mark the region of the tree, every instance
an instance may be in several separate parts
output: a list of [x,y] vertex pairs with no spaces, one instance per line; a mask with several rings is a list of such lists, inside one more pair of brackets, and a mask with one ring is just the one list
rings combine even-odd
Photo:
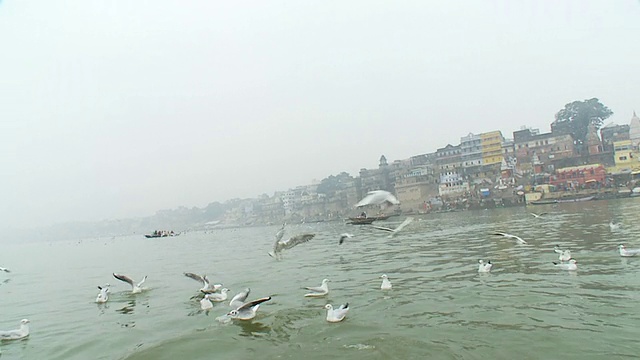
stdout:
[[572,134],[577,144],[581,145],[585,143],[588,132],[589,125],[593,124],[597,130],[602,126],[603,122],[613,114],[611,110],[600,102],[597,98],[593,98],[582,101],[576,101],[569,103],[555,115],[555,120],[551,125],[552,132],[567,133]]
[[330,197],[334,195],[338,191],[344,189],[348,181],[353,179],[347,172],[342,172],[335,176],[331,175],[321,181],[316,190],[317,193],[325,194]]

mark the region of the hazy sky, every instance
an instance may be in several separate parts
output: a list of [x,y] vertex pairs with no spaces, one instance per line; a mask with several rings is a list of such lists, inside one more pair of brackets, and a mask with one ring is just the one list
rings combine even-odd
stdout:
[[375,168],[382,153],[391,161],[433,151],[468,134],[499,130],[508,137],[523,124],[547,131],[555,113],[570,101],[597,97],[615,112],[610,121],[629,123],[634,108],[640,112],[640,4],[639,0],[496,1],[186,1],[152,0],[70,1],[0,0],[0,143],[2,204],[0,227],[41,225],[74,220],[98,220],[152,215],[158,209],[199,206],[236,197],[252,197],[308,183],[345,170],[355,176],[360,168]]

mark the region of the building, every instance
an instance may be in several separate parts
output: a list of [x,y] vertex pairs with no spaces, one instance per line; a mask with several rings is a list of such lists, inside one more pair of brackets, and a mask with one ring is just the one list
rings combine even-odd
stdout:
[[481,143],[482,165],[490,165],[501,164],[504,158],[502,150],[502,145],[504,142],[504,138],[500,131],[492,131],[480,135]]
[[549,183],[556,186],[567,188],[575,188],[592,183],[596,183],[605,184],[605,181],[607,174],[605,167],[601,164],[589,164],[585,165],[556,169],[555,174],[550,177]]
[[438,174],[434,168],[435,153],[416,156],[410,158],[410,162],[411,166],[400,175],[396,177],[395,188],[397,197],[401,204],[401,207],[404,212],[419,212],[428,210],[428,201],[439,194],[438,183]]
[[449,143],[446,147],[437,149],[436,154],[436,166],[439,176],[439,192],[440,196],[453,196],[460,195],[469,190],[468,182],[463,178],[462,157],[462,153],[460,145],[454,146]]
[[392,186],[393,182],[390,175],[391,169],[388,164],[386,157],[382,155],[379,160],[379,165],[377,169],[370,169],[362,168],[359,173],[361,194],[359,194],[359,197],[363,197],[367,192],[374,190],[385,190],[393,193],[394,191]]
[[514,150],[517,164],[524,173],[538,173],[543,172],[552,173],[556,167],[564,167],[564,162],[561,160],[573,158],[576,154],[573,136],[569,134],[561,133],[550,133],[540,134],[538,130],[525,129],[513,132],[514,138]]
[[600,131],[602,146],[604,152],[612,152],[614,147],[614,142],[622,141],[626,140],[630,140],[630,125],[619,125],[611,123],[604,127],[600,129]]
[[635,111],[634,110],[633,114],[629,127],[629,138],[632,142],[632,146],[636,149],[640,148],[640,118],[637,116]]

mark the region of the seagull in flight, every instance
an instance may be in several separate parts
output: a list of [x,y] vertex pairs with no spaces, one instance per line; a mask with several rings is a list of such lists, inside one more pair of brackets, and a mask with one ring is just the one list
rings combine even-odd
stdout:
[[232,308],[236,309],[243,305],[248,297],[250,293],[250,288],[246,288],[246,289],[240,292],[234,296],[231,300],[229,304]]
[[399,226],[393,229],[386,227],[379,226],[375,225],[369,225],[374,228],[392,233],[388,237],[393,237],[394,236],[405,227],[411,223],[414,219],[411,217],[407,217]]
[[339,322],[343,320],[346,316],[349,310],[349,305],[347,302],[346,304],[340,305],[340,307],[336,309],[335,310],[331,304],[326,304],[324,308],[327,310],[327,314],[326,319],[329,322]]
[[311,292],[304,295],[306,297],[319,297],[327,295],[329,292],[328,285],[329,279],[323,279],[322,282],[321,286],[317,287],[306,287],[304,288],[311,291]]
[[479,259],[478,272],[481,273],[488,273],[490,272],[493,265],[490,260],[485,263],[482,259],[480,261]]
[[380,205],[385,204],[388,206],[401,204],[398,200],[394,195],[387,191],[381,190],[375,190],[367,193],[367,195],[354,206],[357,208],[369,205]]
[[563,263],[553,262],[554,266],[560,269],[564,270],[573,271],[577,270],[577,266],[576,262],[578,262],[574,259],[570,259],[568,263]]
[[554,250],[554,252],[560,254],[559,257],[559,259],[561,262],[568,261],[572,258],[570,250],[564,250],[560,249],[558,245],[555,245]]
[[340,235],[339,241],[339,245],[343,244],[344,240],[348,238],[352,238],[353,236],[352,234],[348,233],[344,233]]
[[527,244],[527,242],[521,238],[517,236],[502,232],[494,232],[490,234],[492,235],[501,236],[507,238],[515,239],[516,240],[518,244]]
[[626,247],[624,244],[620,244],[618,247],[620,255],[620,256],[625,257],[632,257],[637,255],[640,254],[640,249],[626,249]]
[[8,273],[12,272],[7,268],[3,267],[2,267],[0,267],[0,271]]
[[269,297],[265,297],[245,303],[236,309],[230,311],[227,315],[233,319],[245,320],[249,320],[255,317],[258,310],[261,304],[272,299],[269,295]]
[[127,276],[119,274],[113,273],[113,276],[117,279],[121,281],[125,282],[131,285],[132,289],[132,294],[134,294],[142,292],[142,287],[141,289],[142,284],[146,281],[147,277],[146,274],[143,278],[138,284],[135,284],[133,280]]
[[284,241],[276,237],[276,241],[274,244],[273,250],[269,253],[270,256],[277,259],[281,259],[282,251],[286,249],[290,249],[300,244],[305,243],[315,237],[315,234],[310,234],[306,233],[304,234],[300,234],[292,237]]
[[542,216],[547,214],[548,213],[544,212],[539,214],[533,213],[529,213],[536,218],[542,217]]
[[215,292],[222,288],[222,284],[211,284],[206,275],[201,275],[193,273],[185,272],[187,273],[184,273],[185,276],[197,281],[203,283],[203,286],[199,291],[206,294],[214,293]]

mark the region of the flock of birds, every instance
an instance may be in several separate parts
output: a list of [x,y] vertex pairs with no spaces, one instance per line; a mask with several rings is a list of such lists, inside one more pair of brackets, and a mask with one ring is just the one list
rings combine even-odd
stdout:
[[[228,304],[230,309],[225,316],[219,317],[220,321],[239,320],[249,320],[254,318],[261,304],[270,300],[272,296],[262,297],[251,301],[247,301],[251,291],[250,288],[246,288],[233,296]],[[202,297],[200,301],[200,308],[206,312],[213,308],[213,303],[221,303],[227,301],[230,290],[210,281],[207,276],[186,272],[185,276],[202,284],[199,292]],[[280,260],[284,251],[309,241],[314,238],[315,234],[307,233],[296,235],[283,240],[286,224],[283,224],[275,235],[275,240],[272,251],[268,252],[269,256]],[[577,270],[577,261],[573,258],[569,249],[562,249],[556,245],[554,251],[558,256],[558,261],[553,263],[558,269],[573,271]],[[370,193],[356,205],[359,206],[374,204],[380,205],[397,203],[394,196],[384,191],[375,191]],[[19,329],[4,331],[0,331],[0,340],[16,340],[23,339],[29,336],[29,319],[21,319]],[[325,304],[327,322],[339,322],[345,319],[350,309],[347,302],[335,308],[330,304]],[[138,282],[123,274],[112,273],[114,278],[128,284],[131,288],[131,294],[138,294],[147,289],[142,286],[147,279],[146,275]],[[320,286],[314,287],[304,287],[308,292],[303,297],[325,297],[329,292],[329,279],[323,279]],[[367,226],[390,233],[389,238],[394,236],[414,220],[409,216],[397,228],[391,228],[372,225]],[[98,287],[99,292],[95,298],[95,303],[105,303],[109,300],[110,284]],[[620,256],[627,257],[640,255],[640,249],[627,249],[624,244],[620,244],[618,248]],[[518,244],[528,244],[521,237],[503,232],[493,232],[489,234],[513,240]],[[487,273],[491,272],[493,265],[490,260],[486,261],[480,259],[478,265],[478,273]],[[387,275],[382,273],[380,289],[385,291],[392,290],[392,285]],[[342,245],[347,240],[355,235],[344,233],[339,236],[338,245]],[[609,222],[610,230],[615,232],[621,228],[621,223]],[[0,266],[0,272],[10,273],[9,269]],[[530,213],[537,218],[541,217],[547,213],[538,214]]]

